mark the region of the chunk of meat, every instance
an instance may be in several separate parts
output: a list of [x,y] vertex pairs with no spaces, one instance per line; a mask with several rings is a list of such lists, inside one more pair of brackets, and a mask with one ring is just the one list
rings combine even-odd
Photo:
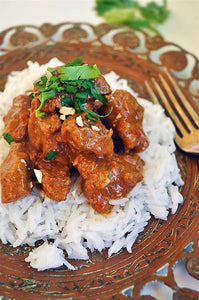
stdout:
[[115,128],[117,132],[123,143],[125,152],[128,153],[132,148],[134,152],[141,152],[145,150],[148,147],[149,143],[144,132],[142,128],[139,124],[135,122],[136,123],[129,122],[122,118],[118,120],[118,121]]
[[21,95],[14,98],[13,101],[12,107],[10,109],[7,114],[3,119],[5,124],[5,132],[11,135],[16,142],[23,140],[26,135],[29,116],[29,111],[32,99],[29,96],[25,95]]
[[111,94],[112,91],[109,85],[105,79],[104,76],[101,75],[95,79],[94,82],[95,86],[99,88],[100,92],[102,95],[106,95]]
[[17,143],[13,142],[11,145],[9,153],[5,160],[3,162],[0,169],[2,199],[2,203],[5,203],[15,201],[20,198],[26,196],[31,193],[33,186],[32,178],[33,174],[30,159],[27,153],[25,152],[24,147],[21,143]]
[[73,117],[75,116],[71,116],[66,119],[62,125],[61,131],[62,141],[67,143],[75,149],[79,151],[87,151],[92,152],[99,156],[109,156],[113,155],[113,147],[114,147],[112,139],[112,129],[108,130],[101,122],[99,119],[98,121],[86,120],[84,112],[80,116],[82,117],[83,125],[82,127],[78,126],[76,118]]
[[46,101],[43,106],[42,111],[45,112],[54,112],[56,108],[61,108],[62,104],[61,106],[61,96],[58,95],[58,96],[52,98]]
[[52,151],[59,152],[60,150],[59,142],[57,140],[60,135],[59,129],[60,131],[61,127],[61,121],[58,115],[56,114],[51,115],[51,114],[46,116],[45,118],[36,117],[35,112],[36,111],[33,111],[30,116],[28,127],[28,134],[31,145],[39,151],[42,151],[44,156],[51,150]]
[[41,183],[42,185],[42,189],[45,193],[46,196],[53,200],[57,201],[66,200],[67,195],[70,189],[70,183],[71,183],[68,165],[67,158],[65,160],[63,157],[51,161],[44,159],[38,162],[37,161],[37,166],[41,172],[42,174],[42,179]]
[[143,151],[148,147],[149,143],[147,138],[142,128],[142,123],[144,110],[142,106],[138,104],[137,100],[128,92],[124,90],[117,90],[111,95],[106,96],[107,100],[108,100],[108,104],[102,108],[103,113],[108,113],[112,105],[113,108],[112,112],[106,119],[106,123],[109,128],[113,128],[115,133],[120,137],[123,143],[125,153],[129,153],[130,150],[137,152]]
[[118,198],[127,196],[134,186],[143,179],[143,175],[142,175],[144,163],[138,155],[115,155],[110,159],[103,159],[99,158],[92,154],[93,155],[79,155],[74,162],[74,166],[78,169],[83,179],[82,185],[84,193],[88,200],[92,205],[93,208],[100,213],[106,213],[111,212],[112,206],[109,202],[110,200],[114,200]]

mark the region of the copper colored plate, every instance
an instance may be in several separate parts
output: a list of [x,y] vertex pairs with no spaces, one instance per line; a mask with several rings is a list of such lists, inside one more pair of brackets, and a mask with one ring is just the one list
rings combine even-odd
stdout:
[[[69,271],[63,267],[53,270],[38,272],[30,267],[24,260],[31,248],[24,246],[13,249],[10,245],[0,245],[0,295],[4,297],[22,299],[45,298],[73,298],[126,299],[133,296],[137,300],[141,289],[148,281],[157,280],[162,282],[173,289],[175,299],[182,299],[178,297],[188,297],[197,298],[198,293],[192,290],[179,288],[175,282],[172,268],[177,260],[183,259],[187,261],[188,270],[191,275],[197,277],[197,247],[196,240],[198,216],[197,195],[198,184],[197,158],[186,154],[177,149],[177,160],[185,183],[181,191],[184,198],[184,203],[178,207],[177,214],[169,216],[167,221],[156,220],[152,218],[142,234],[141,233],[132,248],[131,254],[124,250],[110,258],[107,257],[107,251],[91,253],[89,261],[73,261],[79,270]],[[184,78],[175,78],[182,86],[183,92],[188,96],[190,101],[196,107],[195,102],[198,98],[197,92],[189,88],[194,80],[199,80],[198,62],[196,58],[176,45],[166,42],[160,37],[152,37],[140,31],[133,31],[126,28],[111,27],[106,25],[101,25],[94,27],[88,24],[77,24],[65,23],[57,25],[46,24],[40,27],[30,26],[24,26],[8,29],[0,34],[0,88],[3,89],[8,74],[13,70],[20,70],[25,67],[28,60],[37,61],[44,64],[51,58],[55,56],[61,60],[66,61],[71,60],[78,56],[83,55],[85,61],[91,64],[97,63],[103,73],[113,70],[122,77],[128,79],[130,84],[142,97],[149,98],[144,85],[144,80],[150,80],[151,76],[157,77],[159,73],[164,72],[160,69],[165,65],[172,73],[176,71],[181,72],[185,69],[191,56],[194,63],[191,74]],[[157,62],[153,61],[154,51],[164,49]],[[167,266],[167,272],[162,277],[155,272],[165,265]],[[193,251],[187,252],[182,250],[191,242]],[[167,50],[168,46],[172,46],[173,50]],[[111,36],[111,44],[109,40]]]

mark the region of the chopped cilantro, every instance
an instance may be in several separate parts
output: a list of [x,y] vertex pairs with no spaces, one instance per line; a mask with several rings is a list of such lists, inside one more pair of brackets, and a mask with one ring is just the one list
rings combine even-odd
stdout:
[[158,4],[153,1],[149,2],[143,6],[139,0],[96,0],[96,6],[95,8],[98,14],[104,18],[108,24],[117,25],[124,24],[122,25],[127,25],[135,29],[147,28],[155,33],[160,34],[156,26],[163,23],[169,18],[170,12],[167,7],[167,0],[162,0],[162,4]]
[[71,107],[72,105],[72,101],[70,97],[64,97],[64,95],[62,99],[61,97],[61,105],[64,106]]
[[56,69],[49,67],[48,66],[47,70],[52,73],[57,71],[56,70]]
[[50,160],[55,157],[56,157],[57,153],[50,150],[46,155],[45,158],[49,160]]
[[110,111],[105,115],[100,115],[94,112],[83,107],[83,105],[79,102],[80,109],[83,111],[89,113],[85,115],[86,118],[90,118],[88,117],[92,116],[94,121],[94,117],[96,121],[97,119],[98,118],[103,118],[108,117],[111,113],[113,108],[111,105]]
[[82,65],[83,61],[83,56],[81,56],[73,60],[73,62],[69,62],[65,64],[67,65],[65,65],[66,67],[73,66],[78,66]]
[[45,113],[43,112],[40,113],[41,110],[43,106],[46,101],[47,100],[51,98],[55,97],[55,91],[53,90],[49,90],[51,91],[46,91],[41,93],[38,98],[39,98],[40,102],[40,106],[37,108],[36,112],[36,116],[39,117],[45,117]]
[[7,144],[11,144],[14,140],[13,138],[10,134],[6,133],[3,133],[3,134],[4,139],[9,143]]
[[69,93],[76,93],[78,89],[74,86],[70,84],[65,84],[64,87],[66,92]]
[[100,74],[100,72],[98,69],[96,64],[93,66],[89,66],[91,65],[83,64],[85,65],[77,66],[68,66],[70,67],[63,66],[58,69],[59,77],[62,82],[73,80],[84,79],[93,79],[97,78]]
[[108,176],[108,178],[112,178],[113,174],[111,173],[109,173]]
[[[86,112],[86,119],[96,120],[100,118],[108,116],[112,112],[112,107],[108,114],[104,116],[98,114],[90,110],[85,109],[83,105],[87,100],[88,95],[100,101],[104,104],[108,103],[107,102],[106,98],[101,94],[99,88],[94,85],[93,79],[97,78],[101,74],[96,64],[92,66],[87,64],[83,64],[83,58],[82,56],[75,59],[74,61],[66,63],[65,65],[56,70],[53,68],[48,68],[46,75],[38,79],[35,83],[39,90],[32,93],[31,96],[33,97],[38,94],[38,98],[40,101],[40,105],[36,111],[36,117],[45,117],[45,112],[41,111],[45,102],[49,99],[53,98],[57,95],[61,95],[61,105],[63,106],[74,107],[77,113]],[[64,95],[64,93],[68,94],[70,95]]]

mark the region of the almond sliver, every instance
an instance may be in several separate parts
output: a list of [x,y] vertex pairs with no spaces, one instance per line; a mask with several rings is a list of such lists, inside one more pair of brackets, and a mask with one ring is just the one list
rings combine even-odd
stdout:
[[71,107],[68,107],[64,106],[60,108],[60,111],[59,109],[60,114],[67,115],[71,115],[75,114],[75,109]]
[[83,127],[83,121],[81,116],[77,116],[79,117],[76,117],[76,122],[78,126]]

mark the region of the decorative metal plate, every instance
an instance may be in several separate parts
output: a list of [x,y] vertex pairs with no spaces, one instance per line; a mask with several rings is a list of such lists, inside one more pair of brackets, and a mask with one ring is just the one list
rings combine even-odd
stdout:
[[[196,299],[199,295],[196,291],[188,288],[180,288],[176,283],[174,273],[176,262],[181,260],[186,264],[189,275],[199,278],[198,265],[197,226],[199,219],[197,201],[197,194],[199,186],[198,179],[197,158],[177,150],[177,159],[185,184],[181,191],[184,198],[184,204],[180,205],[176,214],[169,216],[166,222],[152,218],[142,234],[141,233],[132,248],[131,255],[124,250],[108,259],[107,251],[91,253],[88,261],[76,261],[75,263],[79,268],[75,271],[68,271],[64,267],[54,270],[38,272],[31,268],[23,259],[28,256],[30,248],[25,246],[13,249],[10,245],[0,245],[0,295],[8,298],[27,299],[39,298],[112,299],[155,299],[151,297],[141,296],[144,287],[151,282],[158,281],[172,289],[174,299]],[[40,27],[29,25],[10,28],[0,33],[0,90],[3,90],[8,75],[11,71],[24,69],[28,60],[45,63],[51,58],[55,56],[64,61],[70,60],[83,54],[85,61],[92,63],[97,63],[103,73],[113,70],[122,77],[127,79],[132,87],[143,97],[149,99],[144,83],[145,80],[149,80],[152,75],[158,79],[158,74],[164,72],[165,67],[172,73],[191,103],[197,109],[196,103],[199,98],[199,63],[196,57],[175,44],[166,42],[159,36],[151,36],[141,31],[135,31],[125,27],[111,26],[103,24],[95,27],[89,24],[69,23],[64,23],[56,25],[45,24]]]

